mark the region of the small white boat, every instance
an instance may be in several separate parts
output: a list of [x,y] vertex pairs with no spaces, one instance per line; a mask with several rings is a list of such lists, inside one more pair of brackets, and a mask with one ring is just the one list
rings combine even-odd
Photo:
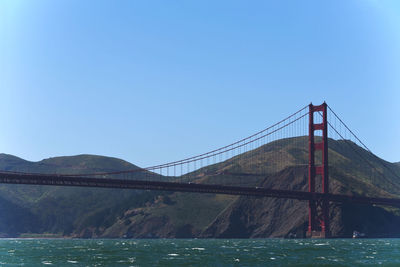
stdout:
[[365,238],[366,237],[365,233],[362,233],[357,231],[353,231],[353,238]]

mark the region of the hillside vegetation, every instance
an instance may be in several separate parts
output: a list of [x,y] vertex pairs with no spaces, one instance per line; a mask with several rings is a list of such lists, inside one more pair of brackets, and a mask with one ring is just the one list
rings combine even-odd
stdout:
[[[307,222],[307,202],[302,201],[266,198],[258,198],[205,194],[86,188],[17,185],[0,185],[0,236],[26,236],[40,234],[73,237],[121,237],[132,238],[179,237],[284,237],[292,233],[303,236]],[[307,137],[299,137],[276,141],[217,164],[202,168],[178,179],[199,183],[218,183],[247,186],[259,186],[278,189],[307,190]],[[390,163],[376,157],[352,143],[329,140],[329,167],[331,192],[336,193],[388,197],[400,197],[400,167],[398,163]],[[331,207],[332,233],[336,236],[349,236],[353,230],[365,231],[371,236],[400,236],[400,231],[397,226],[400,222],[399,211],[393,208],[358,205],[335,205]],[[104,172],[135,169],[139,167],[119,159],[90,155],[51,158],[36,162],[30,162],[11,155],[0,154],[0,170],[45,173],[81,173]],[[146,178],[159,179],[159,175],[147,173]],[[240,176],[232,173],[246,173],[252,175]],[[141,174],[135,174],[135,179],[142,179]],[[369,161],[360,160],[360,155]],[[162,179],[173,179],[171,176]]]

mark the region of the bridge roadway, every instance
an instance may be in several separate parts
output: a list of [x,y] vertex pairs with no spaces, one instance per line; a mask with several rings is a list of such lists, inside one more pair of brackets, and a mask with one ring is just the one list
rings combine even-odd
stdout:
[[133,180],[116,179],[69,176],[63,175],[32,174],[5,172],[0,172],[0,183],[9,184],[43,185],[56,186],[69,186],[86,187],[109,188],[127,189],[154,190],[200,193],[207,193],[264,197],[268,197],[303,200],[328,200],[332,202],[344,203],[346,202],[383,205],[400,207],[400,199],[396,198],[382,198],[355,196],[336,194],[328,194],[299,191],[284,190],[255,187],[245,187],[217,185],[190,183],[165,182],[155,181]]

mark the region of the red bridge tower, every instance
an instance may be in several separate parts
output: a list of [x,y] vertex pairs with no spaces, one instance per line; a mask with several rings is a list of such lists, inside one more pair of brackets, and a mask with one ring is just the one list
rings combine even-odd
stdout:
[[[309,106],[309,165],[308,169],[309,177],[309,192],[316,192],[316,178],[321,177],[320,183],[317,184],[320,185],[319,192],[325,193],[329,193],[328,159],[328,134],[327,130],[328,126],[327,119],[327,105],[324,101],[323,105],[315,106],[311,104]],[[325,238],[330,236],[329,225],[329,201],[326,199],[314,199],[309,201],[309,222],[307,234],[307,237],[316,238]],[[321,165],[315,166],[315,151],[321,151],[322,153]],[[314,112],[318,112],[322,113],[322,123],[314,123]],[[318,139],[316,143],[314,132],[321,129],[322,133],[322,140]]]

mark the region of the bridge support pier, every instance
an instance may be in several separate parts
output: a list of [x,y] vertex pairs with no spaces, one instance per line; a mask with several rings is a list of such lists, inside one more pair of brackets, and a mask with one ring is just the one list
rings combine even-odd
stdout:
[[[327,105],[324,101],[323,105],[315,106],[311,104],[309,106],[309,167],[308,165],[309,192],[314,193],[316,192],[316,177],[321,177],[320,183],[318,183],[318,187],[320,187],[319,192],[325,194],[329,193],[328,159],[328,134],[327,130],[328,126],[327,119]],[[306,236],[312,238],[325,238],[330,237],[329,216],[329,200],[326,198],[318,199],[316,198],[309,201],[309,224]],[[318,150],[322,152],[321,164],[317,166],[315,164],[315,151],[319,151]],[[314,123],[314,113],[318,112],[322,113],[322,123]],[[322,133],[322,140],[317,142],[315,140],[314,132],[321,129]]]

